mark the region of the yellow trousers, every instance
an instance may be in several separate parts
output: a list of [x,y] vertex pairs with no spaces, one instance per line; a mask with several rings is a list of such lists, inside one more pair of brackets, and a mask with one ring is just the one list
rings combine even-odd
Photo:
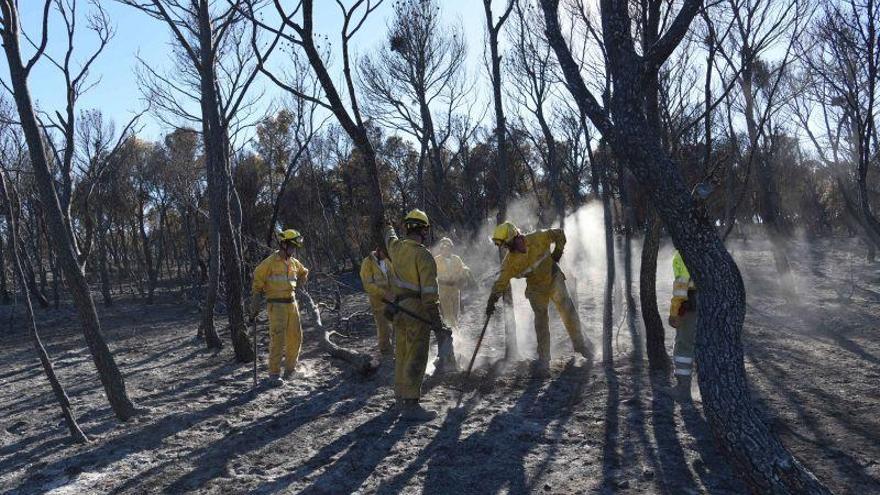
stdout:
[[565,283],[565,277],[560,273],[556,273],[548,290],[533,290],[527,289],[526,294],[535,315],[535,330],[537,339],[538,355],[542,361],[550,361],[549,303],[552,301],[560,315],[564,326],[575,348],[578,349],[584,345],[584,338],[582,334],[580,321],[574,304],[567,290]]
[[298,306],[294,303],[268,303],[268,312],[270,340],[268,368],[270,375],[279,375],[282,355],[285,357],[285,369],[292,372],[296,367],[302,344],[302,330]]
[[439,295],[441,315],[445,323],[453,328],[457,326],[460,313],[460,291],[456,286],[439,284]]
[[382,298],[370,297],[371,308],[373,313],[377,331],[378,346],[380,353],[386,353],[391,352],[392,348],[391,343],[391,323],[384,315],[385,304],[382,300]]
[[423,380],[428,360],[430,336],[430,332],[426,325],[401,315],[394,320],[395,342],[395,396],[400,399],[419,399]]

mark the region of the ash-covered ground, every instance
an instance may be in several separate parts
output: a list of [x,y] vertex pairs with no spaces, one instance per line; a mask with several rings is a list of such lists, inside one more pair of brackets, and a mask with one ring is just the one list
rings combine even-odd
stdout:
[[[251,365],[233,363],[228,345],[218,354],[209,353],[195,338],[199,312],[168,293],[152,306],[123,299],[112,309],[100,309],[105,335],[125,376],[131,397],[148,411],[127,423],[117,422],[110,411],[71,309],[39,311],[41,333],[91,445],[72,444],[18,313],[13,328],[6,327],[0,352],[0,493],[93,493],[591,493],[740,494],[745,490],[717,448],[698,401],[692,409],[673,402],[641,364],[632,362],[630,336],[621,307],[616,308],[615,368],[612,374],[574,355],[553,311],[554,360],[550,379],[531,378],[527,362],[499,363],[504,348],[500,328],[493,323],[474,376],[466,384],[462,408],[456,408],[461,380],[429,380],[423,402],[441,413],[434,422],[405,424],[392,412],[391,363],[367,378],[356,374],[318,349],[318,332],[307,317],[301,376],[281,389],[252,388]],[[862,247],[853,239],[791,244],[797,297],[783,298],[767,242],[734,242],[735,258],[744,271],[749,307],[744,333],[747,367],[755,401],[786,445],[837,494],[880,494],[880,266],[865,263]],[[597,344],[601,331],[602,280],[577,277],[578,306],[588,336]],[[465,310],[457,352],[463,365],[471,354],[484,305],[485,288],[465,295]],[[374,348],[373,325],[370,318],[355,318],[336,341],[368,353]],[[661,312],[666,312],[671,282],[665,248],[658,274]],[[366,298],[354,289],[343,289],[343,316],[367,309]],[[520,346],[527,355],[534,339],[528,321],[521,323]],[[266,329],[262,324],[260,345],[265,359]],[[10,308],[4,307],[0,321],[10,321]],[[355,277],[344,276],[341,281],[356,288]],[[635,266],[634,294],[638,296],[638,270]],[[674,333],[666,331],[670,351]]]

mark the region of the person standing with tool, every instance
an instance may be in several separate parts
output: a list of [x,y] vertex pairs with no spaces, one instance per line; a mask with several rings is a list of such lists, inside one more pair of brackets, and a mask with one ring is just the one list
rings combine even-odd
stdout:
[[382,357],[392,354],[391,333],[391,323],[384,315],[385,304],[382,299],[393,299],[389,279],[391,271],[391,263],[386,254],[384,247],[379,247],[362,260],[360,271],[360,277],[365,291],[367,292],[377,329],[378,349]]
[[453,243],[447,236],[439,240],[438,254],[435,258],[437,267],[441,313],[445,323],[453,328],[457,327],[460,314],[461,298],[461,290],[473,279],[470,270],[464,263],[460,257],[452,253]]
[[[253,277],[250,320],[254,322],[260,309],[260,296],[265,294],[268,313],[270,340],[268,367],[269,375],[267,383],[271,386],[280,386],[295,373],[302,344],[302,328],[295,293],[297,287],[306,285],[309,272],[300,261],[293,257],[295,249],[303,247],[303,236],[295,229],[288,229],[275,234],[279,249],[262,261],[255,269]],[[285,361],[285,370],[282,380],[281,371],[282,354]]]
[[430,232],[430,223],[428,217],[423,211],[416,209],[408,213],[403,221],[405,234],[404,239],[399,239],[392,225],[386,226],[385,237],[387,251],[392,263],[392,275],[390,280],[394,301],[387,301],[386,309],[392,318],[395,335],[395,394],[403,418],[412,421],[429,421],[438,416],[436,412],[424,408],[420,405],[421,389],[427,365],[431,331],[435,332],[438,342],[438,370],[455,364],[452,348],[452,334],[443,322],[440,313],[436,264],[434,258],[425,246]]
[[565,277],[558,265],[563,253],[566,242],[566,237],[562,229],[543,230],[523,235],[516,226],[508,221],[498,225],[493,232],[492,241],[498,247],[506,247],[508,252],[502,261],[499,275],[493,286],[486,308],[486,316],[491,315],[497,302],[508,288],[512,278],[526,278],[525,296],[529,300],[535,315],[535,329],[538,347],[537,374],[545,376],[549,373],[550,349],[549,316],[548,312],[549,302],[553,302],[558,311],[575,350],[589,360],[593,358],[593,344],[583,336],[580,320],[565,283]]

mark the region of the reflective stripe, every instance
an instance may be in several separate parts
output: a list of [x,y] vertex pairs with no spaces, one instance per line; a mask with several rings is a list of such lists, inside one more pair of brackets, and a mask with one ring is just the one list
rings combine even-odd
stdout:
[[438,286],[428,286],[420,287],[419,285],[410,283],[400,279],[396,277],[392,278],[392,283],[396,286],[400,288],[413,291],[422,294],[438,294]]
[[677,375],[689,376],[693,373],[691,369],[675,369],[674,374]]
[[525,270],[516,276],[515,278],[525,277],[529,275],[545,260],[550,256],[550,252],[548,251]]
[[681,356],[675,356],[673,360],[677,363],[689,364],[693,363],[693,358]]
[[673,284],[673,296],[678,297],[687,297],[688,293],[689,279],[682,277],[678,277],[680,278],[676,278]]
[[278,282],[287,282],[296,281],[296,278],[290,278],[289,276],[285,275],[271,275],[266,278],[267,281]]
[[414,291],[419,292],[420,288],[419,285],[410,283],[400,279],[397,277],[393,277],[393,284],[397,287]]

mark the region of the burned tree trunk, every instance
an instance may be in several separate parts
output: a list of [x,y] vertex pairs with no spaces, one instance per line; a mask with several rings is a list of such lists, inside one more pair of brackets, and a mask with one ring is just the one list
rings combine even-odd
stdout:
[[601,163],[591,160],[593,167],[593,183],[596,193],[600,195],[603,208],[603,219],[605,240],[606,262],[606,275],[603,305],[603,331],[602,335],[603,365],[611,370],[614,362],[613,353],[613,295],[616,273],[612,210],[607,169],[607,163]]
[[752,491],[759,493],[787,493],[826,494],[830,493],[782,444],[751,403],[743,360],[741,334],[745,313],[745,291],[740,273],[732,257],[726,250],[713,225],[698,214],[676,163],[669,158],[665,150],[650,138],[652,129],[644,113],[643,75],[655,73],[685,36],[692,20],[702,6],[701,0],[686,0],[664,36],[656,42],[646,54],[638,55],[633,46],[629,1],[602,0],[602,30],[608,58],[607,69],[612,77],[614,94],[609,109],[601,107],[586,85],[564,37],[558,16],[559,0],[541,0],[549,41],[556,53],[569,90],[583,113],[591,119],[616,154],[629,168],[651,199],[691,272],[700,291],[698,325],[696,339],[696,361],[700,369],[699,382],[705,412],[716,438]]
[[[363,354],[340,346],[332,342],[331,337],[337,332],[325,328],[319,306],[308,292],[300,289],[299,293],[305,301],[305,305],[312,314],[316,325],[323,334],[320,343],[321,347],[331,356],[348,362],[359,373],[363,375],[367,375],[371,374],[377,370],[380,364],[375,358],[368,354]],[[338,313],[338,320],[342,320],[341,313],[342,309],[340,296],[338,292],[336,294],[336,310]]]
[[67,224],[56,193],[54,178],[49,166],[41,129],[34,110],[28,86],[29,73],[38,55],[26,64],[22,61],[19,43],[19,23],[17,5],[4,0],[0,5],[2,13],[2,31],[3,45],[10,74],[10,82],[34,173],[35,182],[44,206],[50,232],[55,242],[54,247],[71,296],[80,318],[84,335],[112,409],[118,418],[124,421],[132,417],[136,412],[134,404],[129,399],[123,378],[103,337],[91,294],[72,241],[73,237],[71,226]]
[[[10,303],[10,295],[9,295],[6,269],[6,248],[0,235],[0,302],[5,305]],[[21,286],[26,286],[23,282]]]
[[640,301],[642,317],[645,329],[646,348],[650,369],[663,372],[669,370],[671,363],[665,345],[665,328],[658,309],[656,286],[656,277],[661,226],[655,212],[651,210],[646,217],[645,235],[642,248],[640,270]]
[[[232,194],[229,171],[228,138],[220,111],[220,104],[217,87],[214,39],[214,32],[207,2],[200,2],[198,13],[198,27],[200,64],[199,68],[203,135],[208,173],[208,189],[213,247],[220,247],[211,253],[214,270],[211,282],[219,279],[219,258],[222,257],[225,280],[228,324],[235,357],[239,362],[249,362],[256,358],[246,332],[242,294],[242,269],[240,255],[233,225],[231,201]],[[206,309],[203,316],[208,332],[207,319],[213,317],[213,305],[206,297]]]
[[[502,14],[496,22],[491,7],[491,0],[483,0],[486,19],[490,54],[490,74],[492,85],[495,120],[496,160],[498,211],[496,220],[498,224],[507,220],[507,204],[510,187],[510,172],[507,139],[507,127],[503,104],[501,84],[501,59],[498,42],[500,30],[512,12],[514,2],[510,1]],[[519,355],[516,333],[516,321],[513,309],[512,289],[508,288],[504,293],[502,299],[502,307],[505,337],[505,359],[517,359]],[[499,261],[503,259],[504,255],[503,251],[499,249]]]
[[[62,385],[56,376],[52,362],[39,336],[36,325],[30,296],[27,290],[23,290],[28,325],[30,329],[34,347],[60,408],[71,435],[76,442],[88,444],[89,440],[79,426],[73,413],[69,399]],[[10,242],[13,252],[13,260],[14,274],[18,279],[21,286],[26,287],[24,271],[21,264],[18,252],[19,242],[16,215],[11,197],[7,189],[5,172],[0,171],[0,196],[5,204]]]

